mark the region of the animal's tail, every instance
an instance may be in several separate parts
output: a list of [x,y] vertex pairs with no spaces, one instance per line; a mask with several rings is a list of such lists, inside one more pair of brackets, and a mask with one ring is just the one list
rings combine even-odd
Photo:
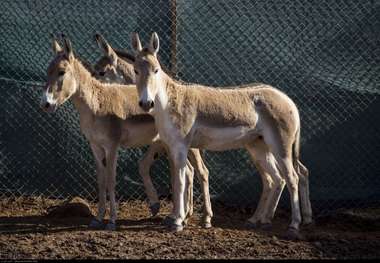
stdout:
[[305,165],[301,163],[300,158],[300,126],[297,131],[295,140],[293,146],[292,153],[294,170],[298,174],[299,178],[299,186],[301,206],[301,211],[304,219],[304,223],[308,224],[312,222],[312,210],[310,201],[309,190],[309,172]]
[[294,169],[296,170],[297,174],[300,174],[301,171],[300,170],[299,162],[300,156],[300,127],[299,127],[296,133],[296,137],[294,142],[293,144],[292,155]]

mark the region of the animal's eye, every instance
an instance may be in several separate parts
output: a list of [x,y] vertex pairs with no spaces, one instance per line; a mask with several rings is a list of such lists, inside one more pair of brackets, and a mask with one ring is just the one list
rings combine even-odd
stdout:
[[61,76],[63,76],[65,73],[65,71],[59,71],[58,75]]
[[155,75],[157,72],[158,74],[159,69],[158,68],[154,70]]
[[136,70],[134,70],[135,74],[138,75],[138,71]]
[[99,72],[100,77],[101,76],[104,76],[106,74],[104,73],[106,72],[103,71]]

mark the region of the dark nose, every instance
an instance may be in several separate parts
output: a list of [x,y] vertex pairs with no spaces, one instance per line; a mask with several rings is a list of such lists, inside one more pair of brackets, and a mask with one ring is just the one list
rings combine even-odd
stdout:
[[50,107],[50,103],[47,102],[44,104],[44,108],[47,109]]
[[145,111],[149,111],[150,109],[154,107],[154,101],[150,100],[146,102],[143,102],[141,99],[139,102],[139,106]]

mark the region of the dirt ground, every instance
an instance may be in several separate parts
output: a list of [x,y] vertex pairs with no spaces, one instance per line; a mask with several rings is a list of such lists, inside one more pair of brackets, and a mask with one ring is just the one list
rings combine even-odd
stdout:
[[[202,229],[199,225],[199,207],[197,207],[188,227],[180,233],[171,233],[161,224],[164,217],[171,210],[170,201],[161,201],[162,207],[159,216],[151,219],[145,202],[139,201],[122,202],[119,206],[118,230],[113,232],[102,230],[88,230],[87,225],[92,217],[52,217],[47,215],[48,208],[63,202],[55,200],[39,198],[0,199],[0,259],[101,259],[106,258],[151,259],[216,259],[234,258],[267,259],[281,259],[290,258],[294,259],[341,258],[347,259],[370,258],[380,258],[380,208],[338,211],[330,216],[316,217],[316,224],[302,229],[303,240],[297,241],[289,241],[282,238],[289,219],[289,213],[279,210],[274,220],[273,230],[269,231],[247,229],[244,224],[253,211],[228,208],[214,203],[213,229]],[[96,211],[93,203],[90,210]]]

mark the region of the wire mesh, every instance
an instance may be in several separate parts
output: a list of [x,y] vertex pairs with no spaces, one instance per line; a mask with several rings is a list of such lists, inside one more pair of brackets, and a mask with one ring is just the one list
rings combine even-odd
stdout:
[[[295,0],[242,0],[238,1],[220,0],[199,1],[193,0],[114,0],[60,1],[36,0],[32,1],[10,0],[0,2],[0,87],[1,91],[0,164],[0,196],[42,195],[57,198],[65,198],[77,195],[96,201],[96,186],[95,165],[88,143],[80,132],[78,115],[72,104],[68,103],[52,115],[41,112],[38,106],[41,90],[46,78],[46,69],[53,56],[50,46],[50,34],[63,32],[70,37],[76,54],[93,64],[101,55],[94,41],[94,34],[100,32],[116,48],[130,49],[130,33],[136,30],[145,44],[148,40],[154,30],[160,37],[160,60],[178,79],[215,86],[226,86],[254,82],[264,82],[285,91],[297,104],[301,114],[302,136],[301,157],[311,172],[310,183],[312,206],[318,210],[368,205],[380,201],[380,170],[378,162],[380,155],[380,86],[380,1],[330,0],[307,1]],[[210,191],[213,199],[231,205],[256,205],[261,189],[259,177],[244,149],[224,152],[205,152],[205,162],[210,171]],[[146,148],[120,150],[117,174],[117,195],[119,199],[146,199],[137,164]],[[163,157],[152,166],[151,175],[160,195],[167,195],[169,191],[168,163]],[[194,192],[199,199],[199,184]],[[287,205],[285,192],[282,204]]]

